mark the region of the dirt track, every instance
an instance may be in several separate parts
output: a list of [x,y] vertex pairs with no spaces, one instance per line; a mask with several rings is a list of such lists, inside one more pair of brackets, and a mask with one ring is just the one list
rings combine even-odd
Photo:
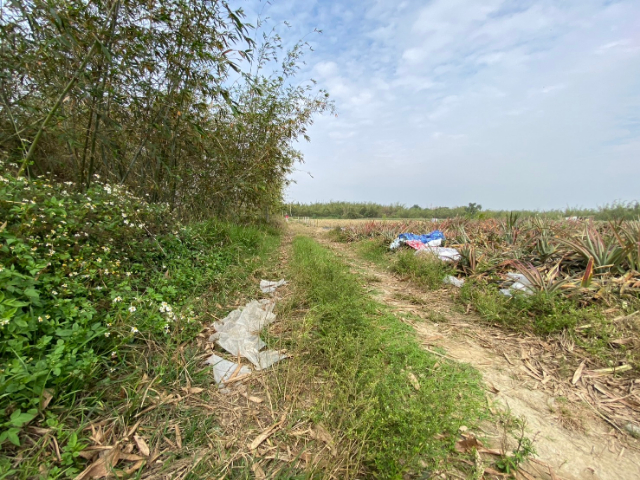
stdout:
[[[452,286],[431,293],[415,287],[376,265],[364,261],[347,245],[329,241],[324,229],[293,224],[292,229],[311,236],[334,251],[346,261],[354,271],[365,275],[374,294],[378,300],[390,306],[397,315],[415,328],[425,348],[431,350],[436,346],[446,350],[446,356],[456,361],[468,363],[481,372],[487,387],[487,399],[498,409],[507,409],[513,416],[525,418],[529,437],[535,440],[536,457],[524,467],[525,473],[518,473],[520,478],[560,479],[575,480],[634,480],[640,478],[640,442],[618,431],[599,417],[593,406],[585,401],[583,392],[563,377],[545,370],[545,360],[559,354],[556,348],[540,339],[506,332],[500,329],[482,324],[474,313],[459,313],[452,302]],[[501,429],[496,425],[485,425],[478,436],[488,438],[489,447],[500,448]],[[408,314],[422,318],[418,321],[405,318]]]

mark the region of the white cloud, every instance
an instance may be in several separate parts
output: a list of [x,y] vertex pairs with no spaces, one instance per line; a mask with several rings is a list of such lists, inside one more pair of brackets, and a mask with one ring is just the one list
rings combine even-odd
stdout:
[[[639,195],[633,178],[640,178],[640,84],[640,44],[637,35],[640,2],[633,0],[606,2],[600,0],[536,1],[498,0],[406,0],[399,6],[392,0],[309,1],[284,3],[277,14],[303,26],[294,29],[306,33],[317,27],[325,32],[311,41],[314,47],[306,73],[327,88],[336,102],[340,118],[320,118],[311,129],[312,143],[300,145],[315,179],[300,173],[298,184],[289,189],[289,198],[304,201],[336,199],[455,205],[475,201],[492,208],[542,208],[597,204],[618,199],[630,200]],[[595,190],[583,188],[604,165],[615,165]],[[444,166],[457,172],[455,189],[434,172]]]

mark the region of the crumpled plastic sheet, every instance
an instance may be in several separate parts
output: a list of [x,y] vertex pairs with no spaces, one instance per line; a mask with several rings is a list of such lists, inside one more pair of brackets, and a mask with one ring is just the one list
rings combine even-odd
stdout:
[[[204,362],[207,364],[211,364],[213,367],[214,377],[215,383],[222,387],[221,383],[230,379],[230,378],[238,368],[238,364],[224,359],[214,354]],[[242,366],[235,377],[246,374],[251,373],[251,369],[246,366]]]
[[240,355],[248,360],[260,371],[287,357],[275,351],[259,351],[267,345],[260,338],[259,333],[264,327],[275,321],[276,316],[273,312],[275,301],[266,299],[258,301],[253,300],[244,307],[233,311],[221,321],[212,323],[217,332],[210,336],[210,341],[214,341],[221,347],[234,356]]
[[260,288],[263,293],[272,293],[276,291],[276,289],[282,286],[287,284],[288,282],[283,279],[279,281],[275,281],[261,280],[260,283]]
[[463,279],[458,279],[458,278],[451,275],[449,275],[444,278],[443,283],[448,284],[450,284],[456,287],[461,288],[464,284],[465,280]]
[[461,256],[458,250],[454,248],[440,247],[431,247],[424,244],[422,247],[416,250],[416,254],[429,253],[434,255],[443,261],[456,261],[460,260]]
[[441,245],[445,238],[444,234],[439,230],[435,230],[425,235],[418,235],[410,233],[401,233],[390,245],[389,249],[395,249],[399,247],[404,243],[405,243],[416,250],[418,245],[424,245],[436,247]]
[[517,292],[521,292],[527,295],[532,295],[534,291],[529,280],[523,275],[518,273],[510,272],[506,275],[512,280],[514,280],[514,283],[506,289],[501,289],[500,292],[502,294],[509,297],[513,296]]

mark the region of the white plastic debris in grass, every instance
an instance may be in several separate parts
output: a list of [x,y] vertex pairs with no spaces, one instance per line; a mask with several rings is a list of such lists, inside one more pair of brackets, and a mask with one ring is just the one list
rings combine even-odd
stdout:
[[214,378],[215,382],[222,387],[221,383],[230,380],[235,372],[235,378],[239,377],[239,376],[251,373],[251,369],[246,366],[242,366],[238,371],[238,364],[224,359],[214,354],[204,363],[213,365]]
[[456,287],[461,288],[464,284],[464,279],[459,279],[453,276],[449,275],[444,278],[443,283],[448,284],[450,284]]
[[429,253],[434,255],[438,258],[443,261],[456,261],[461,258],[460,254],[458,250],[454,248],[440,247],[432,247],[426,245],[416,251],[416,255],[417,254]]
[[276,289],[282,286],[287,284],[287,282],[283,279],[279,281],[275,281],[261,280],[260,283],[260,288],[263,293],[272,293],[276,291]]
[[275,304],[272,300],[250,301],[245,307],[233,311],[220,322],[214,322],[215,334],[211,335],[210,341],[214,341],[232,355],[236,356],[240,355],[250,361],[258,370],[267,368],[286,356],[274,351],[259,351],[267,345],[260,338],[259,333],[263,328],[273,322],[277,316],[272,312]]
[[529,280],[523,275],[518,273],[513,273],[511,272],[506,275],[515,282],[512,285],[505,289],[501,289],[500,292],[503,295],[511,297],[514,293],[518,292],[522,292],[523,294],[530,295],[534,293]]

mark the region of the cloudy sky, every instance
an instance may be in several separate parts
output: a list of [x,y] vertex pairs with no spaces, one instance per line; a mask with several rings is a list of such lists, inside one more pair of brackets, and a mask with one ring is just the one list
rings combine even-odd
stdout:
[[545,209],[578,206],[591,207],[618,200],[640,200],[640,0],[603,1],[589,0],[434,0],[430,1],[358,0],[273,0],[273,4],[260,6],[275,26],[288,19],[292,28],[276,27],[287,41],[295,41],[317,28],[324,33],[307,37],[315,50],[307,56],[304,74],[329,91],[336,104],[338,116],[320,116],[310,130],[311,142],[300,145],[306,160],[293,177],[296,182],[287,192],[287,200],[305,202],[337,200],[452,206],[476,202],[487,208],[520,208]]

